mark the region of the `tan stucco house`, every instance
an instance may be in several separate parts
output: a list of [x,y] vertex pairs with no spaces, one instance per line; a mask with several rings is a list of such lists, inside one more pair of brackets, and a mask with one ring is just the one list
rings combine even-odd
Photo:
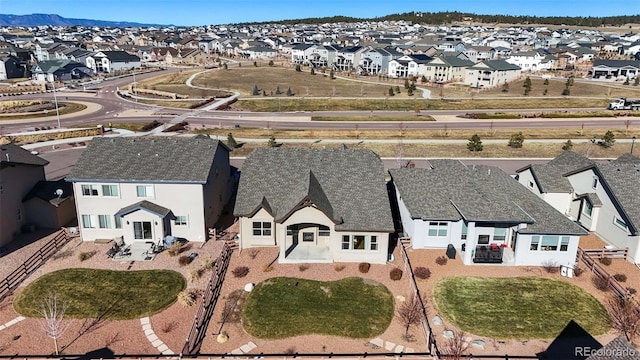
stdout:
[[379,156],[369,150],[353,150],[342,146],[336,149],[266,148],[256,150],[248,156],[242,167],[234,213],[239,219],[240,229],[240,249],[256,247],[278,247],[280,251],[278,261],[283,263],[330,262],[357,262],[386,263],[389,251],[389,234],[394,231],[389,201],[386,189],[383,164]]
[[232,185],[229,162],[229,149],[222,143],[204,136],[198,136],[191,138],[163,137],[93,138],[66,179],[73,183],[79,224],[83,241],[122,238],[127,245],[136,242],[151,242],[159,244],[168,236],[199,242],[207,241],[208,229],[215,226],[230,196]]

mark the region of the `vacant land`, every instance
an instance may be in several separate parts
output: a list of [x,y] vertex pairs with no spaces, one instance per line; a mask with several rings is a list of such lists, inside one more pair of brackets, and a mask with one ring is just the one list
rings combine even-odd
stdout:
[[376,336],[384,332],[392,321],[394,309],[394,298],[385,285],[355,277],[334,281],[318,281],[284,277],[268,279],[257,285],[246,300],[242,320],[244,329],[251,335],[265,339],[277,339],[308,334],[319,334],[334,335],[355,338],[367,338]]
[[185,288],[187,282],[179,272],[164,270],[129,271],[119,271],[88,269],[64,269],[44,275],[26,287],[16,298],[14,302],[14,307],[17,312],[30,317],[39,317],[43,302],[50,294],[56,294],[59,302],[67,305],[65,316],[71,318],[133,319],[151,315],[168,307],[176,300],[177,294]]
[[574,320],[594,336],[606,333],[609,329],[606,309],[598,300],[577,286],[562,281],[541,277],[497,278],[465,277],[451,277],[441,280],[434,287],[434,297],[437,307],[445,318],[461,329],[476,335],[505,339],[516,339],[523,340],[545,338],[551,338],[557,335],[570,320]]

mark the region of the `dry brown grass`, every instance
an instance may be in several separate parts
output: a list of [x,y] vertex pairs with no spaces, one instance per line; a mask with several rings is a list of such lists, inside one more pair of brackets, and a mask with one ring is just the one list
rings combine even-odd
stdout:
[[[569,87],[571,96],[605,98],[630,97],[635,97],[640,96],[640,87],[634,86],[624,86],[620,84],[610,83],[597,83],[585,82],[575,78],[574,85]],[[536,97],[544,97],[544,90],[547,89],[547,97],[560,96],[565,88],[566,79],[549,79],[549,85],[544,85],[544,79],[531,77],[531,90],[527,98]],[[509,83],[509,92],[504,92],[499,88],[484,90],[477,95],[478,98],[490,96],[510,97],[517,96],[524,96],[524,78]]]
[[[56,116],[55,108],[52,110],[48,110],[47,113],[43,111],[23,113],[5,114],[0,114],[0,122],[7,120],[26,119]],[[63,102],[59,101],[58,104],[59,108],[58,109],[60,115],[70,114],[81,111],[87,108],[87,106],[83,104],[71,102]],[[23,104],[19,106],[22,107],[29,105]]]
[[27,135],[15,136],[10,137],[4,136],[0,137],[0,144],[8,143],[13,142],[20,144],[28,144],[54,140],[67,139],[79,137],[94,136],[99,134],[98,129],[86,129],[82,130],[68,131],[62,132],[48,133]]

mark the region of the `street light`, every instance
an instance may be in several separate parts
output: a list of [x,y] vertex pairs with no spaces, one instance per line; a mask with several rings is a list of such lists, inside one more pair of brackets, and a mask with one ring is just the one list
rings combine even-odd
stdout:
[[55,77],[52,82],[51,81],[53,88],[54,100],[55,104],[57,120],[58,128],[59,129],[61,128],[61,124],[59,110],[57,99],[55,84]]
[[633,155],[633,151],[634,145],[636,138],[636,136],[633,136],[632,139],[632,143],[631,147],[630,154]]

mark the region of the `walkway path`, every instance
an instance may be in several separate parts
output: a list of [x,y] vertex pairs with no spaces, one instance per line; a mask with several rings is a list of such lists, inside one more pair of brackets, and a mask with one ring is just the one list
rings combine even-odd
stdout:
[[369,341],[369,343],[379,348],[383,348],[388,351],[400,354],[401,353],[413,353],[416,351],[412,348],[403,346],[404,345],[398,345],[394,343],[389,341],[385,341],[380,338],[376,338]]
[[26,319],[24,316],[19,316],[9,321],[4,324],[0,325],[0,330],[3,330],[12,326]]
[[144,331],[145,335],[151,344],[153,346],[161,353],[164,355],[174,355],[175,353],[171,350],[168,347],[163,341],[159,339],[152,328],[149,317],[145,317],[140,319],[142,326],[142,330]]

